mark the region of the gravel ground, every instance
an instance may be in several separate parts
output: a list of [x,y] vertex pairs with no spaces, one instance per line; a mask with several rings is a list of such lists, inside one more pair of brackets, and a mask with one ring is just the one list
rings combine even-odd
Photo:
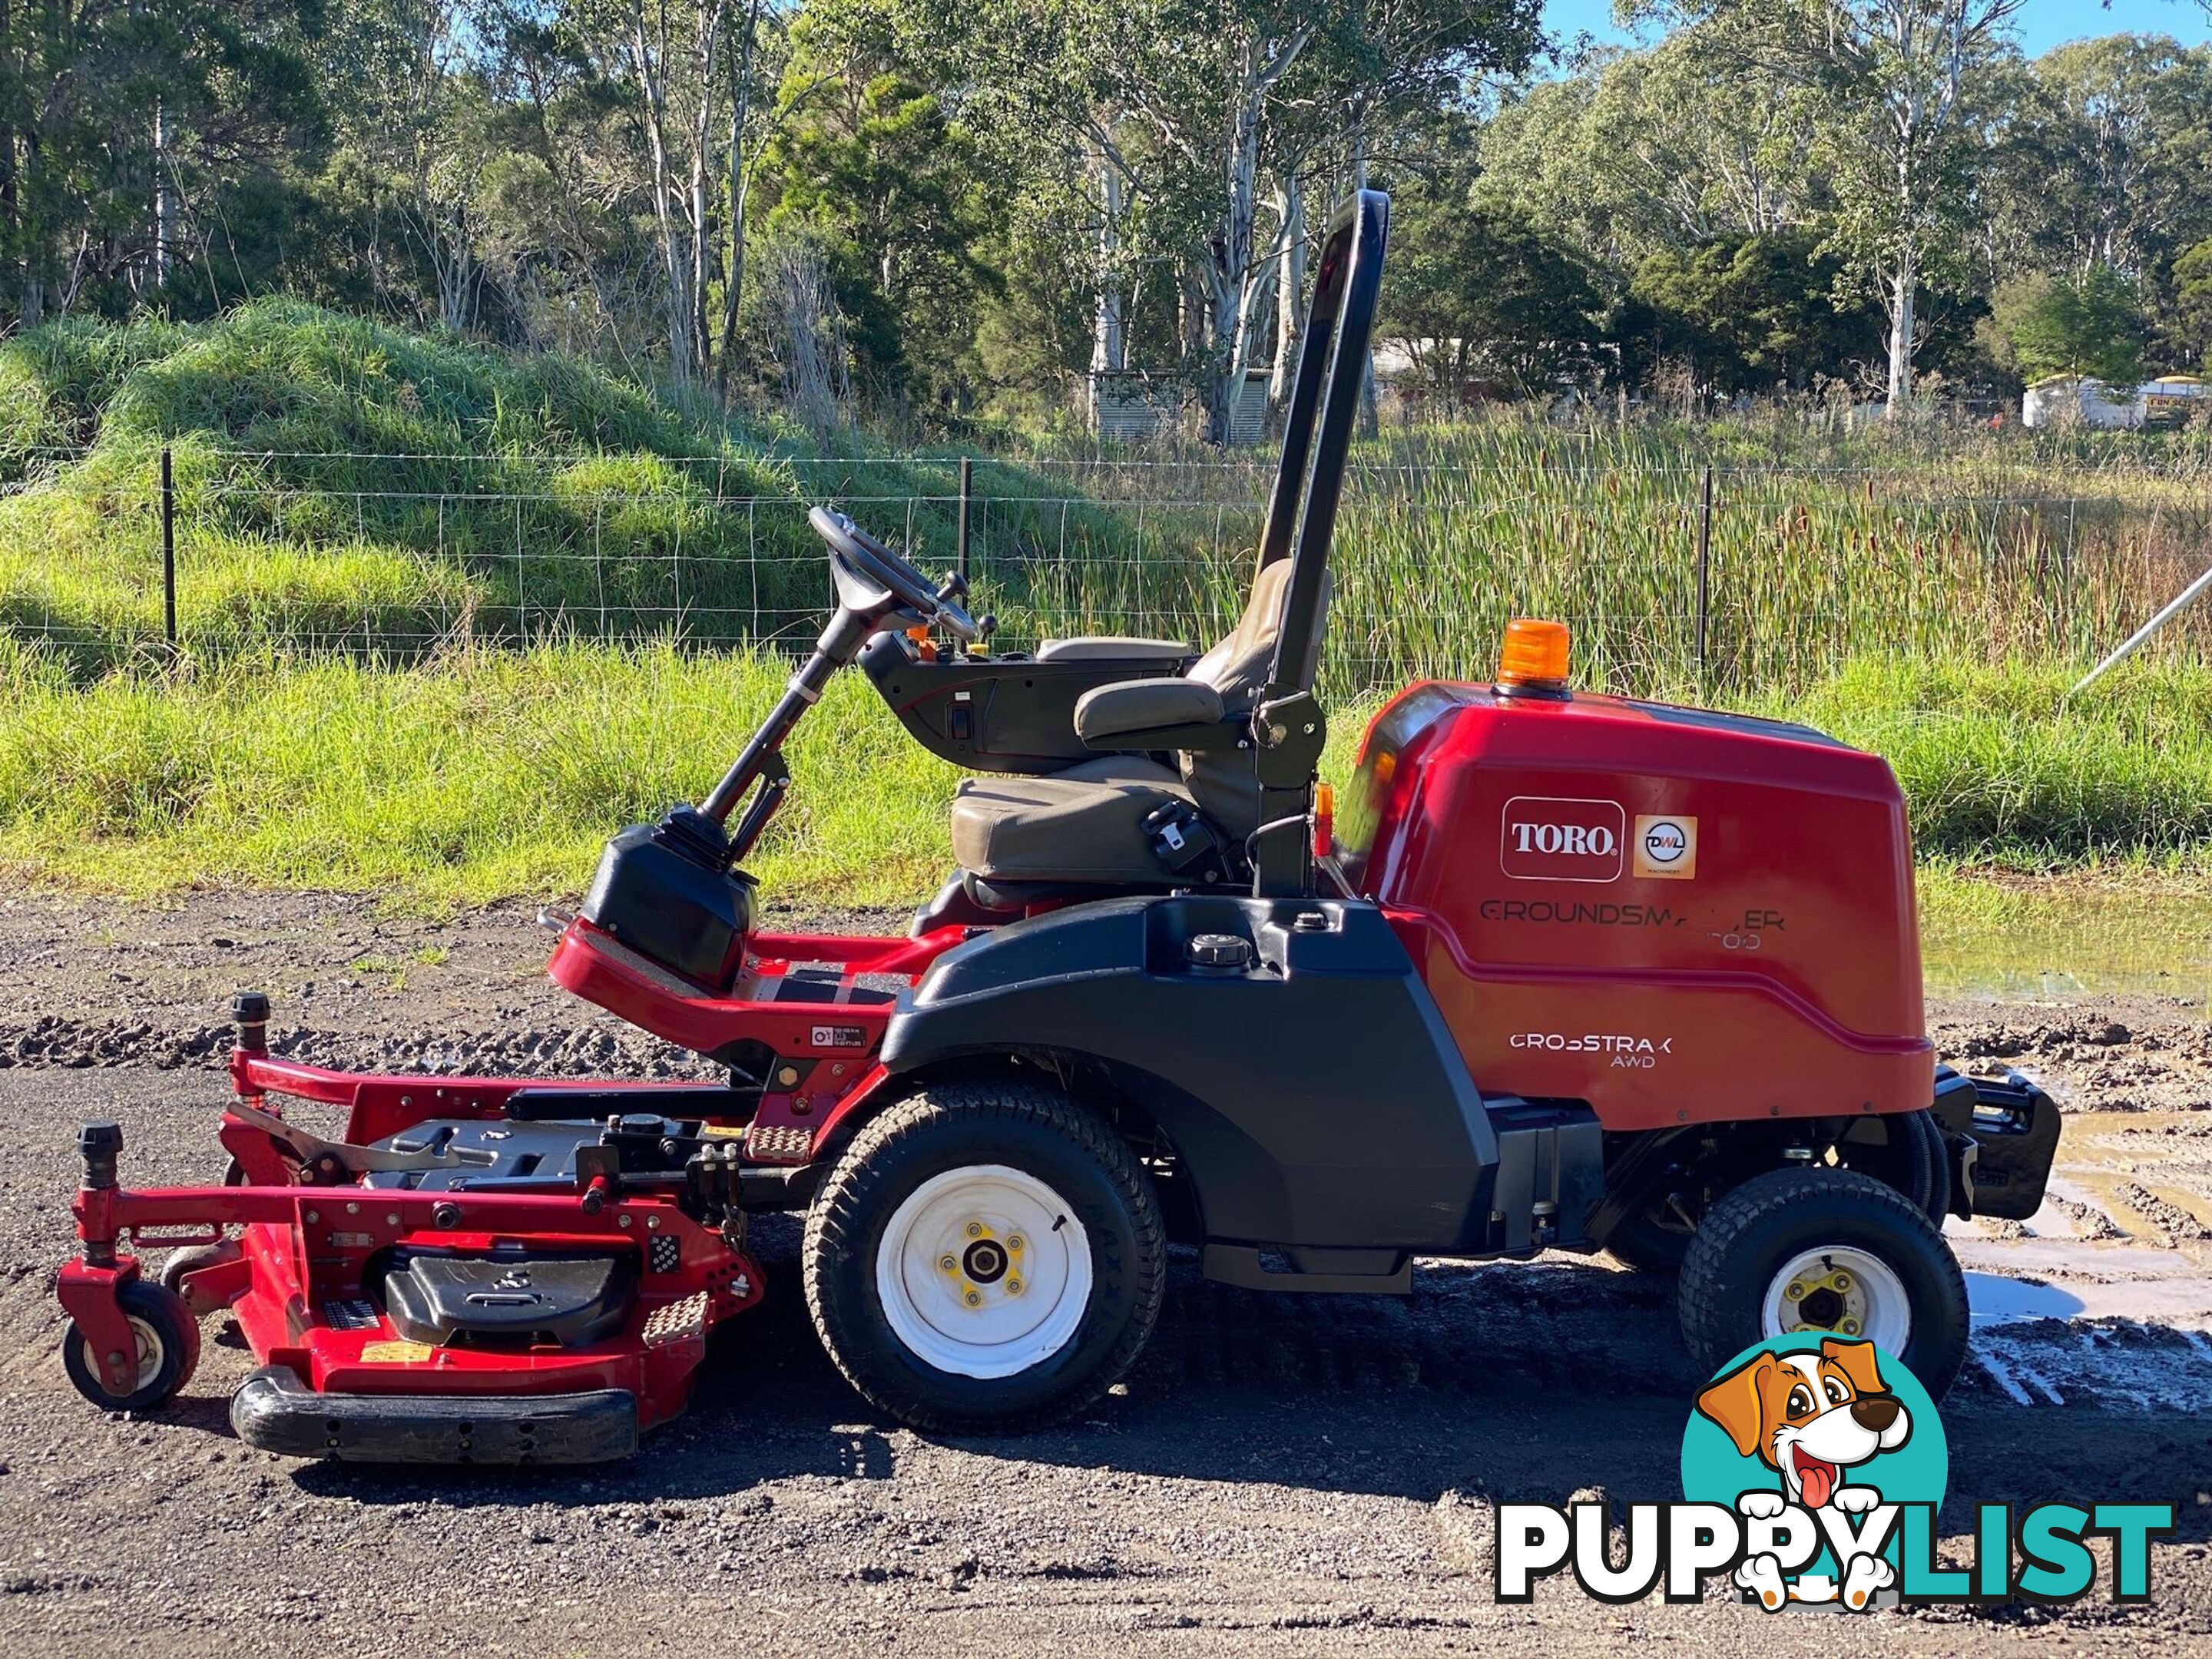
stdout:
[[[1644,1637],[1717,1653],[1771,1653],[1778,1632],[1757,1612],[1730,1606],[1604,1607],[1548,1586],[1531,1607],[1495,1607],[1487,1593],[1489,1499],[1670,1500],[1690,1393],[1665,1286],[1572,1257],[1485,1269],[1425,1263],[1410,1301],[1255,1296],[1206,1285],[1179,1263],[1158,1337],[1134,1376],[1089,1420],[1024,1439],[926,1440],[875,1419],[828,1367],[807,1330],[785,1240],[763,1308],[726,1328],[690,1413],[628,1464],[592,1472],[398,1472],[277,1460],[238,1445],[223,1404],[251,1360],[221,1320],[188,1395],[155,1419],[103,1419],[60,1376],[52,1271],[66,1253],[73,1127],[93,1115],[123,1120],[133,1183],[206,1178],[215,1169],[223,1002],[246,985],[276,995],[280,1048],[337,1064],[678,1074],[684,1058],[562,996],[538,974],[546,939],[515,909],[429,921],[327,896],[217,894],[156,909],[30,896],[0,907],[0,1631],[14,1653],[75,1653],[125,1642],[142,1653],[645,1654],[736,1645],[820,1652],[1422,1653],[1545,1645],[1578,1656]],[[1978,1312],[1974,1358],[1945,1410],[1954,1463],[1945,1532],[1964,1532],[1972,1503],[2090,1498],[2176,1503],[2180,1536],[2156,1552],[2153,1606],[1948,1609],[1820,1626],[1834,1652],[1979,1655],[2034,1645],[2131,1654],[2212,1650],[2212,1037],[2197,1006],[2141,998],[2060,1006],[1946,1001],[1930,1011],[1944,1052],[1975,1066],[2027,1066],[2055,1087],[2069,1113],[2052,1202],[2028,1224],[1954,1227]]]

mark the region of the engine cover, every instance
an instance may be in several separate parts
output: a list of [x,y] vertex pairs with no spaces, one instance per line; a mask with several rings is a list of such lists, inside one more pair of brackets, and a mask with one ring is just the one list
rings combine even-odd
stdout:
[[1339,845],[1354,884],[1383,906],[1421,969],[1478,1085],[1485,1092],[1588,1101],[1609,1131],[1699,1122],[1917,1109],[1930,1103],[1935,1062],[1925,1030],[1911,852],[1903,797],[1887,763],[1802,726],[1598,696],[1511,697],[1484,686],[1424,681],[1402,692],[1373,722],[1338,817]]

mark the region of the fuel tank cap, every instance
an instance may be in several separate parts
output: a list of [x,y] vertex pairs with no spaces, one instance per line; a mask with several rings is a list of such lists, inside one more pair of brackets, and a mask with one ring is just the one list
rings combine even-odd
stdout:
[[1240,972],[1249,965],[1255,953],[1250,941],[1238,935],[1221,933],[1203,933],[1194,936],[1185,946],[1186,957],[1194,968],[1204,972],[1224,974]]

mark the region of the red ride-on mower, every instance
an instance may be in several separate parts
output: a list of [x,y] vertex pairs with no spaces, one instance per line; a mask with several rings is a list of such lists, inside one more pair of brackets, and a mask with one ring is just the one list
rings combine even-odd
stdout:
[[[746,1218],[762,1210],[804,1211],[804,1294],[836,1365],[879,1408],[928,1431],[1003,1427],[1081,1407],[1126,1371],[1157,1317],[1170,1241],[1194,1245],[1209,1278],[1279,1291],[1406,1291],[1415,1255],[1486,1261],[1605,1249],[1633,1266],[1679,1268],[1684,1336],[1707,1364],[1768,1334],[1814,1328],[1880,1341],[1940,1395],[1962,1364],[1967,1316],[1960,1271],[1937,1230],[1945,1213],[2026,1217],[2039,1202],[2058,1131],[2052,1103],[2027,1081],[1972,1083],[1937,1068],[1924,1031],[1905,811],[1889,768],[1804,727],[1575,691],[1562,629],[1515,623],[1494,683],[1414,684],[1373,721],[1340,821],[1316,776],[1325,720],[1314,686],[1330,585],[1327,563],[1384,250],[1387,202],[1364,193],[1330,229],[1248,607],[1230,635],[1203,653],[1178,641],[1077,640],[991,655],[957,579],[937,584],[845,518],[819,508],[837,610],[785,696],[708,799],[617,836],[549,968],[564,988],[727,1068],[716,1086],[344,1075],[271,1055],[265,998],[239,999],[228,1185],[137,1192],[118,1184],[116,1126],[85,1128],[77,1258],[61,1271],[70,1376],[99,1405],[149,1409],[190,1379],[203,1316],[229,1308],[260,1364],[231,1407],[247,1442],[307,1456],[544,1462],[617,1456],[683,1407],[711,1329],[759,1297]],[[975,770],[951,809],[957,873],[903,939],[777,935],[757,930],[745,859],[791,783],[781,746],[835,671],[856,659],[919,741]],[[343,1109],[343,1139],[323,1139],[284,1114],[287,1098]],[[124,1245],[186,1244],[150,1283]]]

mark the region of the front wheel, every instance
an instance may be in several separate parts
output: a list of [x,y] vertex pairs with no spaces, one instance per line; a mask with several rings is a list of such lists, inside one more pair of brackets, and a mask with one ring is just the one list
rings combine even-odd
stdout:
[[836,1163],[809,1213],[801,1264],[805,1295],[817,1332],[837,1368],[870,1402],[918,1430],[1006,1430],[1070,1413],[1097,1400],[1133,1363],[1156,1321],[1164,1285],[1164,1231],[1148,1177],[1109,1125],[1054,1090],[1019,1082],[943,1084],[890,1109],[864,1128]]
[[1690,1247],[1677,1293],[1683,1337],[1694,1359],[1710,1372],[1761,1339],[1801,1332],[1871,1341],[1905,1364],[1935,1399],[1944,1397],[1965,1361],[1969,1310],[1961,1272],[1949,1249],[1918,1204],[1885,1183],[1852,1170],[1814,1167],[1773,1171],[1747,1181],[1713,1203]]
[[63,1345],[64,1365],[70,1382],[88,1401],[104,1410],[136,1412],[153,1409],[168,1401],[188,1382],[196,1370],[200,1352],[200,1327],[180,1296],[172,1289],[136,1279],[117,1292],[117,1301],[131,1328],[136,1346],[135,1366],[126,1370],[131,1385],[119,1392],[112,1390],[91,1345],[72,1320],[65,1328]]

